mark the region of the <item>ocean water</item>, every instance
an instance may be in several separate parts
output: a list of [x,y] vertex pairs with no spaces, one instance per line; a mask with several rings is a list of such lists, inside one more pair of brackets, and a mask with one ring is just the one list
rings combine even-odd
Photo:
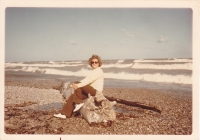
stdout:
[[[162,90],[174,90],[182,92],[182,91],[191,92],[192,90],[192,59],[142,59],[138,60],[132,59],[124,59],[122,60],[103,60],[103,64],[101,67],[104,72],[105,83],[104,84],[105,87],[115,87],[138,88],[159,89]],[[88,74],[91,69],[86,60],[81,60],[79,61],[45,61],[29,62],[25,62],[5,63],[5,71],[6,75],[15,75],[15,78],[25,78],[28,76],[38,80],[47,79],[57,79],[65,81],[71,81],[71,82],[83,79]]]

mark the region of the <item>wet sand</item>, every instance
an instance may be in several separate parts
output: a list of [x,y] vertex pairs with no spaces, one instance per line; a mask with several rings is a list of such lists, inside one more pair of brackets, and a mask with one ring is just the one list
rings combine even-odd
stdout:
[[175,135],[188,135],[192,134],[192,92],[180,92],[169,90],[160,91],[151,89],[121,88],[104,88],[103,92],[105,96],[113,97],[133,102],[137,102],[139,104],[147,106],[152,106],[162,111],[161,113],[155,112],[155,111],[134,106],[129,106],[118,103],[115,107],[117,114],[117,118],[115,122],[104,124],[95,124],[89,125],[80,115],[76,114],[70,118],[65,119],[55,118],[52,114],[58,113],[65,101],[63,100],[61,95],[58,90],[53,89],[53,87],[59,85],[60,82],[53,80],[6,80],[5,85],[5,117],[4,119],[5,133],[10,134],[126,134],[130,135],[141,134],[145,135],[147,134],[156,135],[160,134]]

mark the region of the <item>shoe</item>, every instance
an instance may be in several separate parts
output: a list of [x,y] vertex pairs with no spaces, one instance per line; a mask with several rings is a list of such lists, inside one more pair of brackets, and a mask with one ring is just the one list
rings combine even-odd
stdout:
[[66,116],[61,114],[61,113],[57,114],[54,114],[54,116],[60,118],[64,118],[62,119],[66,118]]
[[76,108],[72,111],[74,112],[78,111],[84,104],[85,103],[79,103],[81,104],[76,104],[75,107]]

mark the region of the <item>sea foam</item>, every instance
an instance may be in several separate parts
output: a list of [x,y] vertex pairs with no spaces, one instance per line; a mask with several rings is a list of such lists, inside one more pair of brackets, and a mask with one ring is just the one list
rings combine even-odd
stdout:
[[[101,67],[103,68],[101,69],[106,69],[104,73],[104,77],[107,78],[127,80],[134,80],[143,81],[158,82],[173,83],[188,84],[192,84],[192,59],[166,59],[162,60],[119,60],[105,61]],[[86,61],[51,61],[47,62],[31,62],[27,63],[23,62],[17,63],[5,63],[5,71],[20,71],[36,73],[49,74],[53,75],[74,76],[82,76],[84,77],[88,75],[90,71],[88,68],[91,68],[87,63]],[[179,70],[183,73],[179,74],[178,73],[177,71],[176,74],[170,75],[171,71],[169,70],[175,70],[175,71]],[[120,69],[121,72],[112,71],[112,70],[116,69],[114,68]],[[168,70],[168,72],[162,73],[163,70]],[[148,73],[149,68],[150,70],[151,68],[151,73]],[[159,74],[158,69],[162,69]],[[140,69],[142,69],[143,73],[140,72]],[[126,71],[128,70],[128,72],[123,72],[123,70]],[[153,74],[152,71],[156,70]],[[155,62],[160,62],[158,63],[153,63]],[[188,71],[184,72],[186,71],[184,70],[190,70]],[[172,62],[171,64],[169,63]]]
[[165,65],[161,64],[163,65],[149,64],[135,63],[132,67],[132,68],[137,69],[166,69],[170,70],[171,68],[171,70],[175,69],[179,69],[192,70],[192,63],[175,64],[163,64]]
[[[148,64],[146,61],[148,60],[144,60],[137,62],[135,59],[134,63],[130,63],[126,64],[119,62],[107,64],[104,64],[100,67],[105,68],[128,68],[130,67],[136,69],[166,69],[170,70],[179,69],[192,70],[192,63],[187,62],[185,63],[177,63],[167,64],[169,63],[163,64]],[[12,67],[10,68],[14,68],[18,66],[25,67],[60,67],[73,67],[86,65],[88,64],[84,64],[82,61],[72,62],[53,62],[53,61],[51,62],[42,64],[40,63],[33,63],[29,64],[21,63],[6,63],[5,66],[7,68]],[[178,60],[173,60],[169,60],[170,62],[174,61],[178,62],[176,61]],[[155,61],[161,61],[159,60],[153,60],[150,62]],[[182,62],[183,62],[183,60],[179,60],[178,61]],[[166,60],[162,60],[162,62],[164,61]],[[90,67],[89,65],[86,67]],[[146,63],[141,63],[144,62]]]
[[133,63],[127,64],[113,63],[109,64],[104,64],[100,67],[105,68],[127,68],[133,66]]
[[[137,74],[122,72],[118,73],[104,73],[104,78],[108,78],[126,80],[136,80],[143,81],[158,82],[175,83],[188,84],[192,84],[192,76],[180,75],[172,75],[156,73],[157,74]],[[84,77],[88,75],[90,71],[90,70],[82,68],[81,70],[77,71],[67,71],[55,69],[48,68],[30,67],[24,67],[21,69],[16,69],[13,71],[20,71],[31,72],[35,73],[36,72],[40,73],[56,75],[71,76],[82,76]]]
[[193,59],[180,59],[174,58],[176,59],[157,59],[153,60],[149,59],[150,60],[146,59],[141,59],[135,60],[132,62],[190,62],[191,64],[192,60]]
[[6,68],[11,67],[13,68],[18,66],[25,67],[65,67],[69,66],[73,67],[76,66],[80,66],[84,64],[67,64],[69,63],[61,64],[54,63],[46,64],[40,64],[38,63],[34,64],[30,64],[16,63],[6,63],[5,66]]

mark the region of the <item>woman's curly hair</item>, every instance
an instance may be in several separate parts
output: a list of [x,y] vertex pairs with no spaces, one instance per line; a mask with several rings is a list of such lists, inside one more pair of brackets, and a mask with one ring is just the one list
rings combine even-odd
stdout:
[[100,57],[98,55],[94,54],[94,56],[93,54],[91,58],[89,58],[88,63],[92,68],[92,61],[93,59],[97,59],[99,63],[99,68],[102,64],[102,61]]

